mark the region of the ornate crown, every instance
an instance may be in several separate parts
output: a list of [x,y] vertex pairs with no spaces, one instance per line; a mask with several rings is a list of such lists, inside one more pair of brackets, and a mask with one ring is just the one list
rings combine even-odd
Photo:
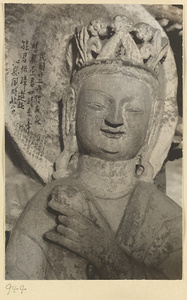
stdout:
[[[109,63],[117,60],[129,62],[136,65],[142,65],[143,67],[148,69],[156,74],[158,74],[160,66],[166,57],[169,44],[168,38],[161,36],[161,31],[152,27],[152,26],[146,23],[140,23],[134,24],[133,20],[125,16],[121,16],[117,15],[110,24],[99,18],[91,21],[88,27],[80,26],[75,29],[75,35],[68,47],[66,56],[68,65],[71,71],[77,71],[81,68],[87,65],[100,63],[104,61]],[[75,51],[75,45],[78,50]]]

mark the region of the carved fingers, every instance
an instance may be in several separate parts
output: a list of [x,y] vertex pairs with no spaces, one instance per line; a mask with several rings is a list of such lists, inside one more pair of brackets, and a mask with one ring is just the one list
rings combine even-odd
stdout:
[[[74,216],[69,216],[59,215],[58,219],[60,223],[61,224],[62,224],[68,228],[77,232],[77,234],[80,234],[80,237],[83,231],[86,230],[88,224],[88,220],[83,220],[83,218],[82,217],[77,215],[78,216],[72,215]],[[62,232],[58,230],[58,225],[57,227],[57,231],[59,231],[60,233]],[[85,216],[84,219],[86,219]]]
[[83,254],[83,250],[81,246],[81,239],[79,235],[79,233],[82,229],[83,227],[81,223],[76,220],[76,218],[74,214],[75,212],[71,210],[73,209],[63,208],[59,208],[59,207],[58,203],[57,205],[52,205],[53,207],[54,208],[62,213],[67,215],[59,215],[58,219],[59,223],[56,228],[46,233],[45,236],[48,240],[61,246],[79,255],[84,256]]
[[[95,223],[98,219],[98,212],[94,211],[97,217],[97,218],[91,217],[90,215],[86,216],[82,213],[78,209],[73,203],[78,201],[73,201],[72,197],[76,191],[74,189],[65,187],[58,186],[52,190],[52,199],[47,205],[58,214],[57,227],[53,230],[46,233],[45,236],[49,241],[56,243],[61,246],[83,257],[94,265],[99,268],[102,260],[102,256],[107,250],[114,242],[114,235],[106,220],[100,220],[99,225]],[[69,197],[65,197],[67,193]]]
[[88,232],[89,231],[100,228],[100,226],[92,222],[92,220],[88,218],[74,209],[73,207],[72,209],[70,202],[66,203],[58,202],[57,201],[53,199],[48,204],[48,206],[61,215],[58,216],[58,221],[62,223],[64,225],[76,231],[80,234],[81,237],[82,233],[84,236],[84,231]]
[[106,234],[101,228],[101,227],[92,222],[91,220],[67,206],[56,203],[51,201],[50,206],[52,208],[60,213],[58,217],[58,224],[55,230],[50,231],[45,234],[45,237],[50,241],[56,243],[61,246],[83,257],[97,266],[100,259],[100,252],[104,252],[102,248],[105,244]]
[[61,224],[57,226],[57,232],[68,238],[68,239],[78,243],[79,241],[79,234],[72,229],[65,226]]
[[56,243],[61,246],[68,249],[69,250],[73,252],[77,253],[78,247],[78,243],[72,240],[67,238],[65,235],[61,234],[60,234],[56,231],[52,230],[54,231],[50,231],[45,234],[45,237],[52,242]]
[[83,223],[83,217],[75,215],[73,216],[59,216],[59,224],[56,228],[56,230],[53,230],[46,233],[45,236],[48,240],[61,246],[79,255],[89,261],[97,265],[97,263],[99,256],[97,253],[97,247],[99,240],[98,228],[96,228],[97,233],[93,233],[94,225],[91,230],[90,220],[85,220]]

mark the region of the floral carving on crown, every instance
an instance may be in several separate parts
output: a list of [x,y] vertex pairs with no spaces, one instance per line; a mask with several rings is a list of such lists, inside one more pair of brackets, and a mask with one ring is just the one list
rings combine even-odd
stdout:
[[113,22],[108,23],[100,18],[91,21],[88,27],[80,26],[75,28],[75,39],[77,51],[73,50],[72,44],[69,44],[66,55],[68,66],[71,71],[77,70],[89,64],[95,64],[104,61],[112,61],[117,60],[128,61],[136,65],[142,65],[157,74],[159,73],[159,68],[165,59],[168,51],[169,43],[167,38],[161,36],[161,31],[152,27],[151,25],[142,22],[140,23],[134,24],[133,20],[125,16],[118,15],[114,17]]

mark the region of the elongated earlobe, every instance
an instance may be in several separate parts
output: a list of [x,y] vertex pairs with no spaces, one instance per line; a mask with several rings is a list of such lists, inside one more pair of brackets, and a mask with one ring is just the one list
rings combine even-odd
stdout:
[[135,173],[137,176],[141,176],[143,174],[144,170],[144,166],[142,164],[142,160],[140,155],[138,155],[136,164],[135,169]]
[[69,164],[72,159],[77,151],[78,147],[77,148],[77,143],[75,131],[76,105],[75,92],[73,88],[69,86],[64,91],[62,97],[62,131],[62,135],[64,148],[62,152],[55,162],[55,170],[56,170],[53,174],[53,178],[57,179],[60,178],[68,176],[71,172],[71,168],[69,168]]

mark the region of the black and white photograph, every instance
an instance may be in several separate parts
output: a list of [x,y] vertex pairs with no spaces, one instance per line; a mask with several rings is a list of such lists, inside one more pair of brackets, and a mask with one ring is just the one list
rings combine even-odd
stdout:
[[5,62],[4,66],[5,96],[4,107],[5,133],[5,278],[7,282],[34,280],[104,280],[119,281],[138,280],[168,280],[183,281],[183,240],[182,236],[183,218],[182,174],[183,142],[183,5],[171,4],[57,4],[5,3],[4,11]]

